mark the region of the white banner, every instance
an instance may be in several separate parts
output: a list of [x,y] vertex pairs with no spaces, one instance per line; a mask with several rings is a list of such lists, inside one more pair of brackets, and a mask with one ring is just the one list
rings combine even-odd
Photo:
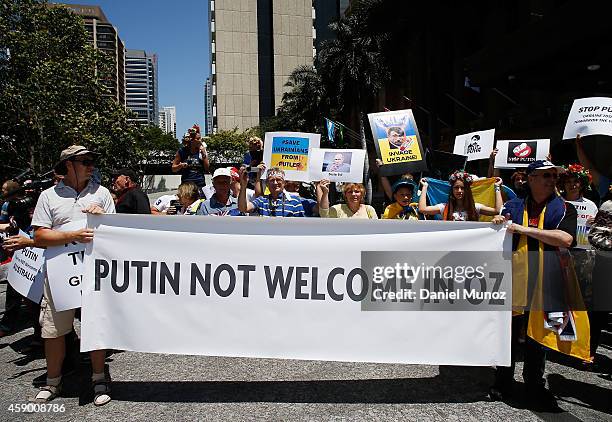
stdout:
[[316,148],[311,151],[310,168],[310,179],[313,181],[319,181],[323,179],[328,179],[333,182],[348,182],[363,183],[363,173],[365,158],[365,151],[357,149],[322,149]]
[[577,213],[577,227],[576,236],[577,248],[586,249],[591,249],[591,245],[588,239],[588,234],[590,227],[587,223],[587,220],[597,214],[598,210],[597,206],[591,201],[584,201],[580,202],[576,201],[567,201],[575,206]]
[[568,117],[563,135],[563,139],[575,139],[578,134],[582,136],[595,135],[603,135],[612,136],[612,98],[602,97],[575,99]]
[[[56,310],[60,311],[77,308],[81,307],[81,290],[83,270],[83,259],[85,248],[85,244],[75,242],[60,246],[48,247],[45,252],[47,275],[51,294]],[[56,229],[62,231],[74,231],[85,227],[86,220],[80,220],[63,225]]]
[[453,153],[455,154],[468,156],[467,161],[471,161],[481,159],[488,159],[494,148],[494,143],[495,129],[490,129],[456,136]]
[[[285,172],[286,180],[310,182],[309,172],[310,166],[309,160],[311,149],[320,147],[320,134],[305,133],[297,132],[267,132],[265,135],[263,158],[267,167],[279,167]],[[260,177],[266,178],[265,171]]]
[[550,139],[535,139],[531,140],[498,140],[497,143],[498,152],[495,158],[494,168],[514,168],[527,167],[529,164],[538,160],[546,160],[549,153],[550,143]]
[[[18,293],[36,303],[40,303],[43,292],[43,285],[44,279],[43,274],[40,270],[44,262],[44,254],[45,250],[41,248],[28,247],[14,252],[9,268],[8,277],[8,282]],[[18,235],[29,237],[27,233],[20,231]]]
[[[487,223],[379,221],[339,219],[265,219],[246,217],[225,217],[202,219],[186,216],[167,218],[116,214],[98,216],[88,215],[88,225],[95,228],[95,240],[87,247],[83,288],[82,350],[113,349],[160,353],[344,361],[464,365],[510,365],[511,311],[420,311],[388,312],[364,311],[357,294],[369,295],[363,284],[368,276],[360,267],[364,251],[480,251],[509,252],[511,240],[504,229]],[[509,280],[512,272],[507,267],[500,277]]]

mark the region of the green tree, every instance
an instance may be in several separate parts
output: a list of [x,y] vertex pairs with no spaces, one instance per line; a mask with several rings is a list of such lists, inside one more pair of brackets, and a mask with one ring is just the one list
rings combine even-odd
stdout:
[[242,132],[235,128],[231,130],[221,130],[204,139],[207,145],[207,150],[211,165],[216,167],[231,163],[237,164],[242,163],[244,155],[248,148],[248,138],[254,135],[258,135],[254,129],[250,129]]
[[[336,38],[324,41],[317,55],[316,64],[329,97],[333,98],[339,111],[349,115],[357,114],[361,141],[361,148],[367,152],[367,145],[365,131],[365,114],[375,96],[389,78],[390,74],[384,55],[384,45],[388,38],[388,34],[383,30],[374,27],[372,17],[377,7],[381,6],[382,0],[362,0],[354,3],[350,14],[346,15],[339,20],[330,24],[330,28],[335,32]],[[364,169],[364,179],[366,183],[368,202],[371,198],[371,183],[367,157]]]
[[82,144],[100,153],[99,166],[103,172],[118,166],[135,166],[141,157],[136,143],[141,137],[139,128],[127,120],[131,113],[113,99],[104,83],[105,76],[111,73],[111,60],[103,53],[94,49],[89,40],[81,18],[62,6],[50,5],[44,0],[0,0],[0,147],[3,164],[0,176],[5,177],[25,168],[30,168],[39,173],[49,170],[58,159],[60,151],[71,144]]
[[316,70],[313,67],[304,65],[297,68],[291,73],[285,86],[290,89],[282,95],[281,105],[278,108],[276,117],[279,125],[284,130],[319,133],[323,131],[323,117],[327,108],[326,93],[320,77]]

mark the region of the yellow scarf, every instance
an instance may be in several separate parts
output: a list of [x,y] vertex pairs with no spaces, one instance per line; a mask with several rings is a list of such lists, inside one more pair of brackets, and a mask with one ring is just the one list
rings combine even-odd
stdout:
[[[577,339],[573,341],[565,341],[560,339],[557,333],[544,327],[545,315],[542,296],[544,272],[544,245],[542,241],[538,241],[538,258],[539,262],[537,284],[534,290],[527,330],[527,335],[541,344],[549,348],[586,361],[590,361],[590,329],[587,311],[570,311],[574,319]],[[522,310],[527,305],[528,268],[528,244],[526,235],[521,235],[517,250],[513,255],[513,300],[514,314],[522,314]],[[567,269],[568,281],[567,285],[568,293],[581,300],[582,296],[576,278],[573,261]],[[539,215],[538,228],[543,229],[546,206]],[[523,212],[523,226],[528,227],[529,218],[526,206]]]

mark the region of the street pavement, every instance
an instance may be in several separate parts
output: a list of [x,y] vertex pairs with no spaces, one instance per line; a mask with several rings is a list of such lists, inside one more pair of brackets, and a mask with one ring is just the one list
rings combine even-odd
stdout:
[[[0,340],[0,421],[55,420],[68,421],[255,420],[370,420],[475,421],[479,420],[556,421],[612,421],[612,382],[609,375],[612,359],[612,335],[607,331],[603,337],[604,345],[599,348],[607,375],[582,370],[580,364],[556,355],[547,364],[547,377],[549,386],[558,399],[563,413],[547,413],[528,410],[519,401],[506,403],[488,401],[486,394],[493,377],[493,368],[379,364],[167,355],[126,352],[112,354],[107,360],[113,379],[113,401],[105,406],[95,407],[87,393],[90,367],[83,361],[75,374],[65,377],[65,394],[51,403],[58,405],[55,412],[24,414],[15,410],[37,392],[32,383],[45,375],[45,363],[42,354],[25,354],[21,352],[31,337],[33,329],[28,327],[24,311],[23,329]],[[0,308],[3,312],[6,283],[0,284]],[[523,364],[519,362],[517,368],[518,392],[522,384],[520,373]],[[155,335],[155,327],[151,327],[151,335]]]

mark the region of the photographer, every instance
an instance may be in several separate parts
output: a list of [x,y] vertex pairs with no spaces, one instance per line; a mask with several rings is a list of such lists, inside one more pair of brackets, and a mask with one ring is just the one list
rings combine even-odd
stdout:
[[[181,183],[188,182],[192,182],[196,184],[201,191],[205,184],[205,178],[204,174],[209,171],[209,162],[206,147],[201,138],[200,129],[197,125],[194,125],[183,139],[183,144],[177,152],[172,164],[172,172],[181,174]],[[203,196],[202,192],[199,196]]]
[[[33,241],[30,238],[19,235],[19,226],[14,214],[20,199],[19,195],[22,191],[18,182],[9,179],[2,186],[2,198],[4,202],[2,204],[0,218],[0,230],[6,237],[2,239],[0,255],[1,268],[0,271],[0,279],[4,281],[7,276],[10,263],[10,257],[14,251],[33,245]],[[4,337],[13,331],[19,316],[19,310],[21,302],[21,295],[15,291],[11,285],[7,283],[5,311],[0,322],[0,338]]]

